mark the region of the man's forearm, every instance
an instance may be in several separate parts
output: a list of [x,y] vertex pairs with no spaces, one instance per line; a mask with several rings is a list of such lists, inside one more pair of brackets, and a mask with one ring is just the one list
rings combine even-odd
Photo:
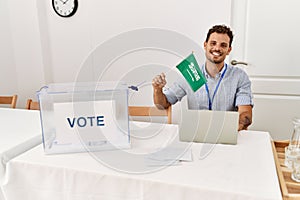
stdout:
[[154,104],[155,104],[157,108],[161,109],[165,109],[169,107],[170,105],[170,104],[167,100],[166,96],[163,93],[161,88],[157,89],[154,89],[153,96],[154,94]]

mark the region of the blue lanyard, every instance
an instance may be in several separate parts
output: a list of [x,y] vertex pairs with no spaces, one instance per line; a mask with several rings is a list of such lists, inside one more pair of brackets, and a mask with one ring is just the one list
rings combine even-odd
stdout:
[[226,72],[227,68],[227,64],[225,64],[225,68],[222,74],[221,75],[221,76],[217,84],[213,94],[212,98],[211,100],[210,95],[207,83],[205,83],[206,93],[207,91],[208,100],[209,110],[212,110],[212,105],[213,101],[218,89],[221,82]]

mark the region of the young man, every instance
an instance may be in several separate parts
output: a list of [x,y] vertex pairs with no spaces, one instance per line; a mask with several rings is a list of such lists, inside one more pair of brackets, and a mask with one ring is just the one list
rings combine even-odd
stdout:
[[225,110],[226,111],[239,111],[239,130],[247,129],[247,128],[252,122],[252,108],[253,104],[252,100],[251,83],[247,74],[242,69],[227,65],[224,61],[226,57],[231,52],[232,46],[233,34],[229,27],[222,25],[215,25],[208,31],[206,39],[204,43],[204,47],[206,59],[205,64],[200,68],[207,79],[207,83],[194,93],[189,85],[183,78],[174,83],[170,88],[165,88],[166,82],[166,78],[164,73],[158,75],[153,79],[152,84],[154,92],[154,102],[157,107],[162,109],[166,108],[180,100],[185,96],[187,96],[189,109]]

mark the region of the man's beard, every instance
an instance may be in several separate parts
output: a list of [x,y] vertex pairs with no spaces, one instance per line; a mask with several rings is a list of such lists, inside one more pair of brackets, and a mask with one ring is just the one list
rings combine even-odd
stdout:
[[219,60],[214,60],[210,58],[207,58],[211,63],[218,64],[222,63],[224,60],[223,59]]

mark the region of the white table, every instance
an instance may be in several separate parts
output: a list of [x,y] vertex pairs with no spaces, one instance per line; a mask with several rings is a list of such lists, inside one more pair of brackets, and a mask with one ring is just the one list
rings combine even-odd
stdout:
[[[44,155],[42,144],[11,160],[7,166],[6,182],[3,188],[7,200],[67,200],[94,200],[98,199],[105,200],[142,200],[147,199],[179,200],[186,199],[190,200],[199,199],[240,199],[244,200],[251,199],[282,199],[275,166],[268,132],[242,131],[239,136],[237,145],[216,145],[205,158],[199,159],[199,155],[208,145],[196,143],[192,144],[193,162],[183,162],[179,165],[162,168],[157,167],[147,168],[148,173],[140,171],[138,174],[120,172],[120,166],[129,169],[140,164],[138,160],[132,165],[130,158],[125,156],[121,158],[112,151],[98,153],[84,153],[53,155]],[[161,125],[162,128],[150,137],[154,129],[150,127],[145,128],[141,131],[133,131],[132,149],[124,151],[132,155],[144,155],[160,146],[165,146],[175,138],[178,131],[177,125]],[[117,161],[108,167],[108,163],[98,160],[96,156],[101,154],[105,157]],[[114,165],[119,170],[113,170]]]
[[39,111],[19,109],[4,108],[0,108],[0,183],[4,182],[3,181],[7,162],[13,158],[30,149],[36,146],[42,142],[42,136]]

